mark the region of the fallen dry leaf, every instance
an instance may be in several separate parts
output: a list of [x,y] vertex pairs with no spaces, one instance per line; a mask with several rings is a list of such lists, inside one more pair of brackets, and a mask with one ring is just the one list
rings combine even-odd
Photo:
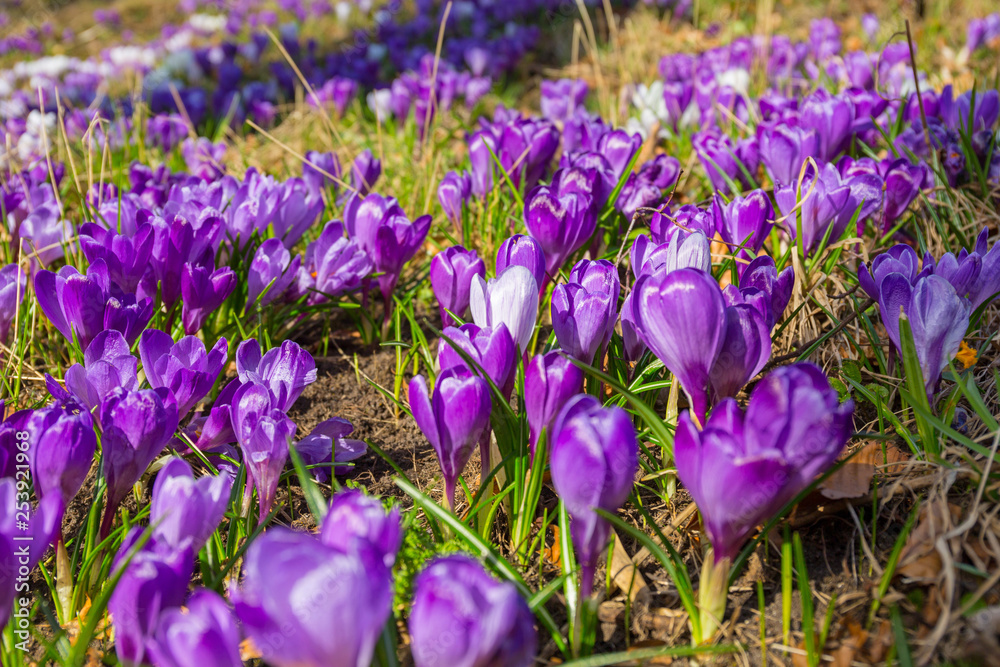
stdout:
[[917,525],[908,538],[900,554],[899,565],[895,575],[909,579],[915,583],[932,584],[936,582],[941,572],[942,564],[941,556],[937,551],[935,545],[937,538],[960,521],[962,510],[956,505],[938,500],[928,503],[921,507]]
[[842,467],[819,485],[818,490],[823,497],[834,500],[839,499],[860,497],[867,494],[877,467],[885,465],[884,472],[890,473],[897,472],[902,469],[901,462],[908,460],[909,456],[894,445],[887,444],[877,441],[870,441]]

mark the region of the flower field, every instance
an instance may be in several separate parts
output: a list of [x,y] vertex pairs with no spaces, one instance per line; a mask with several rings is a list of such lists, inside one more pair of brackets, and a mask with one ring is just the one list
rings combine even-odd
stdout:
[[798,3],[679,0],[155,0],[19,0],[0,7],[0,659],[6,666],[528,667],[534,665],[1000,665],[1000,13],[991,2]]

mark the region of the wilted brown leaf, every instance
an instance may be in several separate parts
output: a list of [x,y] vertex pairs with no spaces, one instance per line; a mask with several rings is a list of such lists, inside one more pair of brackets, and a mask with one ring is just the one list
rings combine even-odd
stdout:
[[962,511],[957,505],[938,500],[927,503],[921,507],[917,525],[908,538],[900,554],[899,565],[896,571],[897,576],[905,577],[918,583],[931,584],[936,582],[941,571],[942,565],[941,557],[934,546],[937,538],[948,530],[960,520]]
[[842,467],[819,485],[819,494],[828,499],[837,499],[861,497],[868,493],[871,482],[877,467],[888,464],[884,471],[891,473],[902,469],[901,463],[910,457],[895,446],[876,441],[870,441]]

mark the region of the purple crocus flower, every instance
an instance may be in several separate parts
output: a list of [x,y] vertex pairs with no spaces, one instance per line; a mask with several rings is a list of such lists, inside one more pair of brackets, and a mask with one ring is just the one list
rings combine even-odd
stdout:
[[520,350],[524,352],[533,334],[537,318],[539,287],[528,268],[518,265],[512,265],[505,269],[497,278],[492,279],[487,283],[481,276],[474,276],[470,296],[470,308],[475,324],[481,327],[495,328],[501,324],[505,325]]
[[264,385],[269,390],[273,407],[283,412],[287,412],[308,385],[316,381],[317,373],[313,356],[293,341],[286,340],[278,347],[270,349],[262,355],[259,341],[250,338],[239,345],[236,355],[236,363],[239,381],[243,383],[254,382]]
[[345,237],[343,223],[335,220],[327,223],[318,238],[307,246],[303,262],[299,272],[297,289],[300,294],[306,294],[310,289],[314,290],[309,296],[309,302],[314,303],[330,298],[336,299],[343,294],[355,291],[361,287],[363,279],[373,272],[374,267],[370,258],[356,241]]
[[301,259],[299,255],[292,256],[280,239],[272,238],[267,240],[259,246],[250,265],[247,277],[248,294],[246,308],[250,308],[260,296],[259,306],[263,307],[282,296],[297,277]]
[[433,290],[439,304],[442,323],[445,327],[459,321],[449,315],[449,311],[459,318],[464,318],[469,304],[469,292],[475,276],[485,277],[485,264],[475,251],[471,251],[459,246],[452,246],[437,254],[431,261],[430,279]]
[[207,667],[242,667],[243,663],[240,656],[240,632],[232,611],[218,594],[208,589],[200,588],[193,592],[185,604],[186,612],[175,607],[167,610],[161,614],[154,638],[150,642],[148,649],[151,660],[156,667],[184,667],[191,664]]
[[432,397],[423,376],[414,376],[409,385],[409,400],[414,419],[437,453],[445,483],[445,496],[454,512],[456,484],[489,422],[491,407],[490,389],[486,381],[462,367],[453,367],[439,373]]
[[630,134],[624,130],[618,129],[607,133],[600,139],[596,152],[602,155],[607,159],[610,166],[612,175],[616,184],[622,177],[634,156],[642,144],[642,136],[638,133]]
[[0,580],[0,627],[6,626],[13,608],[13,601],[18,593],[22,594],[19,576],[27,577],[41,559],[59,532],[65,506],[60,494],[52,494],[41,500],[33,510],[26,509],[23,500],[23,492],[18,490],[18,482],[12,477],[0,479],[0,572],[3,576]]
[[456,347],[478,364],[479,369],[489,377],[504,396],[509,398],[514,387],[517,353],[515,344],[505,325],[501,323],[494,328],[480,327],[474,324],[465,324],[458,327],[448,327],[442,333],[438,348],[438,365],[440,371],[455,367],[467,367],[476,374],[480,371],[476,368],[469,367],[465,360],[459,353]]
[[[324,421],[314,427],[310,434],[294,445],[306,465],[319,466],[312,469],[313,476],[319,481],[328,482],[331,475],[330,463],[345,464],[360,458],[367,452],[367,446],[364,441],[348,438],[354,429],[353,425],[345,419],[335,417]],[[332,467],[335,474],[342,474],[350,470],[350,466],[341,465]]]
[[174,550],[191,549],[192,553],[198,553],[218,527],[224,515],[234,480],[226,474],[202,476],[196,479],[189,464],[182,458],[174,457],[157,473],[150,506],[150,524],[154,526],[152,538]]
[[296,178],[291,178],[278,187],[279,196],[276,202],[274,216],[271,222],[275,236],[287,248],[292,248],[312,226],[323,212],[325,205],[323,198],[310,190],[303,180]]
[[382,168],[381,160],[375,158],[369,149],[365,149],[355,157],[352,163],[351,172],[351,184],[354,191],[358,196],[364,197],[370,192],[381,175]]
[[802,166],[810,156],[819,159],[821,150],[819,136],[814,129],[778,123],[770,127],[761,126],[759,131],[761,159],[775,184],[780,185],[797,183]]
[[877,37],[880,27],[880,23],[878,18],[875,14],[867,13],[861,16],[861,26],[869,42],[874,43]]
[[928,396],[932,395],[936,389],[941,373],[958,351],[969,324],[971,305],[966,299],[959,297],[950,283],[940,276],[934,275],[919,280],[913,290],[908,307],[903,310],[909,318],[915,346]]
[[147,123],[147,137],[152,145],[160,147],[165,153],[169,153],[189,135],[190,131],[188,122],[181,116],[174,114],[157,114],[149,119]]
[[99,259],[103,260],[107,267],[110,281],[126,293],[132,294],[136,292],[139,282],[148,268],[154,244],[154,228],[148,224],[140,224],[133,235],[118,234],[94,223],[81,224],[79,240],[81,248],[88,261],[92,263]]
[[519,265],[528,268],[535,280],[537,285],[543,285],[546,278],[546,264],[545,255],[539,242],[530,236],[518,234],[510,237],[501,244],[497,252],[496,265],[496,274],[501,275],[510,265]]
[[795,239],[801,227],[803,249],[808,254],[816,250],[827,236],[827,245],[837,242],[843,235],[856,213],[858,220],[864,220],[880,207],[882,182],[879,177],[869,174],[861,174],[843,179],[835,166],[825,163],[817,175],[811,175],[803,180],[800,191],[795,184],[777,189],[775,197],[781,211],[790,217],[798,204],[797,218],[788,219],[789,234]]
[[430,667],[503,665],[507,667],[528,667],[534,663],[537,641],[532,612],[513,584],[499,581],[490,575],[478,561],[463,553],[434,558],[417,576],[409,623],[412,653],[415,667]]
[[[147,652],[162,615],[172,609],[177,609],[184,603],[194,564],[193,553],[190,548],[174,549],[150,539],[130,560],[108,603],[115,633],[115,647],[118,658],[127,664],[139,665],[146,662]],[[115,569],[121,567],[145,529],[136,525],[122,542],[115,560]]]
[[636,282],[631,296],[637,331],[645,343],[680,382],[690,400],[692,409],[699,420],[703,421],[708,411],[708,390],[711,370],[722,349],[726,332],[726,306],[721,290],[711,275],[695,269],[681,269],[674,272],[643,276]]
[[0,343],[6,344],[10,329],[16,317],[18,309],[24,298],[26,287],[26,278],[23,270],[17,264],[9,264],[0,269]]
[[790,300],[794,284],[794,268],[789,266],[779,273],[773,259],[767,255],[760,255],[749,264],[740,278],[738,290],[746,296],[751,290],[758,290],[764,297],[769,310],[766,314],[767,327],[769,331],[782,316]]
[[884,161],[880,166],[884,183],[884,191],[880,230],[883,235],[895,226],[898,220],[905,212],[918,195],[922,189],[929,187],[933,184],[933,175],[924,164],[914,165],[905,158],[900,158],[894,161]]
[[938,384],[941,373],[958,351],[969,324],[972,305],[968,300],[959,296],[952,285],[942,276],[922,274],[912,283],[902,273],[887,273],[879,284],[879,308],[887,334],[898,352],[902,351],[899,323],[901,312],[909,319],[915,347],[928,395],[932,396]]
[[55,405],[33,412],[23,428],[31,435],[30,466],[35,490],[40,500],[52,495],[58,495],[67,506],[82,486],[92,466],[97,443],[91,415],[87,412],[78,412]]
[[76,339],[85,351],[97,334],[106,329],[114,329],[121,332],[131,345],[152,317],[152,300],[146,299],[138,302],[130,295],[113,296],[107,265],[100,258],[90,264],[86,274],[81,274],[72,266],[64,266],[56,273],[42,269],[35,275],[35,290],[39,306],[58,331],[70,340]]
[[578,109],[582,109],[588,92],[588,86],[585,81],[578,79],[561,79],[556,81],[550,80],[543,80],[540,86],[541,98],[540,104],[542,115],[551,120],[559,122],[565,121],[572,117]]
[[347,203],[344,214],[348,235],[357,241],[373,262],[376,270],[383,274],[378,277],[379,285],[386,303],[386,318],[390,310],[392,295],[404,264],[410,260],[422,245],[427,235],[432,219],[430,215],[424,215],[411,222],[394,197],[383,197],[376,193],[370,193],[361,201],[357,195]]
[[852,136],[852,128],[855,116],[854,106],[849,97],[832,95],[820,87],[803,101],[800,112],[800,123],[803,128],[814,130],[819,139],[819,155],[823,160],[830,162],[849,147]]
[[336,154],[332,152],[321,153],[316,151],[308,151],[305,155],[306,160],[302,166],[302,178],[311,191],[316,194],[322,193],[331,187],[336,187],[341,177],[341,166]]
[[710,369],[709,374],[712,390],[713,404],[724,397],[735,396],[750,379],[760,372],[770,357],[771,348],[770,328],[768,324],[769,305],[765,304],[761,307],[751,303],[734,287],[733,291],[741,297],[737,303],[726,304],[724,330],[720,352]]
[[372,549],[342,550],[325,545],[317,537],[278,526],[269,530],[251,544],[244,560],[242,586],[229,594],[244,631],[253,641],[267,663],[279,667],[353,667],[370,664],[378,637],[391,614],[393,594],[391,571],[384,566],[381,555]]
[[96,336],[84,353],[84,365],[74,364],[65,373],[66,390],[89,411],[100,405],[111,392],[120,387],[130,391],[139,388],[137,375],[138,361],[131,353],[128,342],[120,332],[107,329]]
[[466,172],[460,173],[453,171],[449,171],[439,184],[437,192],[438,200],[447,217],[457,229],[461,230],[463,207],[471,195],[471,176]]
[[837,394],[820,368],[807,361],[774,369],[754,388],[745,416],[734,399],[726,398],[716,406],[700,432],[688,411],[680,416],[674,443],[674,456],[679,479],[690,492],[700,510],[704,527],[713,547],[715,562],[733,558],[748,536],[831,465],[836,460],[850,436],[852,427],[853,402],[839,403]]
[[216,181],[224,175],[224,157],[226,150],[225,142],[214,143],[203,137],[185,139],[181,146],[181,151],[189,172],[195,176],[207,182]]
[[227,359],[228,343],[225,338],[220,338],[210,351],[206,352],[204,342],[195,336],[186,336],[175,344],[170,334],[154,329],[143,331],[138,347],[146,378],[153,388],[164,387],[168,389],[177,405],[179,415],[182,419],[211,391]]
[[615,266],[608,260],[582,260],[574,266],[570,276],[571,283],[557,285],[553,291],[551,302],[553,328],[560,347],[573,357],[588,364],[592,363],[599,351],[605,349],[613,333],[620,290],[620,280]]
[[[231,416],[234,431],[242,452],[249,476],[258,492],[259,510],[259,519],[262,523],[269,513],[273,503],[279,479],[288,457],[288,446],[295,433],[296,425],[280,410],[274,407],[271,393],[267,386],[256,382],[247,382],[238,388],[232,398]],[[251,493],[249,484],[246,493]]]
[[117,389],[105,400],[100,409],[100,421],[103,431],[102,443],[105,478],[107,482],[107,500],[101,533],[103,538],[107,536],[118,506],[155,458],[172,438],[178,424],[177,408],[166,388],[131,391]]
[[744,139],[734,143],[727,135],[719,135],[708,131],[695,133],[692,137],[692,144],[714,188],[727,194],[730,190],[729,180],[744,188],[751,186],[751,179],[746,175],[754,176],[759,166],[759,146],[756,137]]
[[610,512],[616,512],[629,496],[638,467],[638,445],[635,431],[628,413],[618,407],[606,408],[593,396],[583,394],[569,400],[555,420],[550,435],[550,456],[552,480],[556,490],[572,519],[571,532],[581,570],[581,595],[587,597],[591,594],[596,566],[610,536],[610,524],[593,510],[600,509]]
[[[760,250],[774,225],[775,214],[770,200],[764,192],[758,189],[751,192],[746,197],[736,196],[727,204],[718,194],[713,201],[712,212],[716,229],[732,253],[736,253],[738,247],[743,249],[737,255],[749,260]],[[746,264],[738,263],[739,268]]]
[[[969,288],[969,296],[973,310],[977,309],[981,305],[993,299],[1000,290],[1000,244],[994,243],[992,247],[988,247],[989,230],[985,226],[978,236],[973,253],[981,258],[981,269]],[[1000,30],[1000,21],[998,21],[998,30]]]
[[547,186],[539,186],[531,192],[525,202],[524,213],[525,223],[530,235],[538,241],[543,251],[546,262],[546,272],[550,277],[555,276],[569,257],[586,244],[596,229],[597,218],[589,197],[575,193],[558,194]]
[[[343,552],[360,551],[366,547],[382,554],[382,560],[386,568],[393,568],[403,535],[399,507],[393,507],[388,512],[380,499],[368,495],[357,489],[346,489],[334,495],[319,532],[320,541],[327,546],[335,548]],[[364,545],[360,550],[358,543]]]
[[543,354],[535,355],[525,367],[525,407],[529,424],[532,455],[543,430],[548,429],[557,415],[568,401],[583,390],[584,376],[583,371],[557,350]]
[[183,299],[182,314],[182,321],[186,335],[192,335],[198,332],[213,313],[219,308],[232,292],[236,285],[237,278],[231,267],[223,267],[214,270],[207,266],[185,264],[181,277],[181,294]]

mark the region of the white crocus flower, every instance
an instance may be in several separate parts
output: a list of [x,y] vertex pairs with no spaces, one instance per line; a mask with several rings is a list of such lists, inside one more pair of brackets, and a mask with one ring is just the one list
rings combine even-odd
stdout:
[[530,270],[524,266],[511,265],[496,278],[492,279],[487,283],[480,275],[474,278],[470,293],[470,307],[475,324],[481,327],[494,327],[502,323],[507,327],[519,348],[524,351],[532,336],[537,318],[539,287]]

